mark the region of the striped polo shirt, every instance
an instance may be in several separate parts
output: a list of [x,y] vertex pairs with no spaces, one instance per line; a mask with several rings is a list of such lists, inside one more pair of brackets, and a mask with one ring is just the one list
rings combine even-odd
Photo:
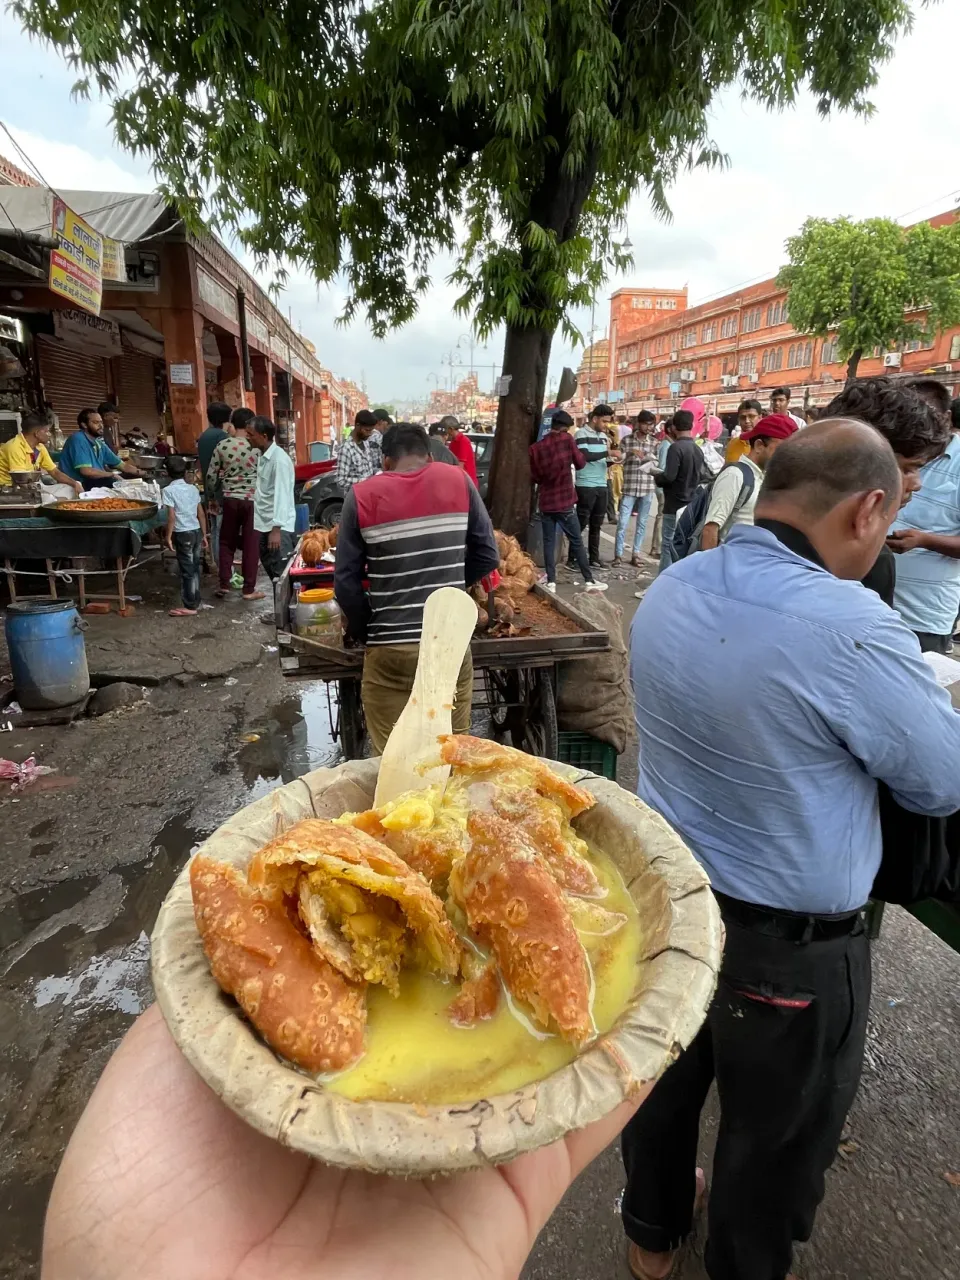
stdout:
[[466,542],[470,504],[470,483],[461,469],[431,463],[415,471],[384,472],[354,486],[359,531],[366,549],[369,606],[371,613],[367,634],[367,645],[406,644],[417,643],[421,635],[424,604],[433,590],[443,586],[465,587]]

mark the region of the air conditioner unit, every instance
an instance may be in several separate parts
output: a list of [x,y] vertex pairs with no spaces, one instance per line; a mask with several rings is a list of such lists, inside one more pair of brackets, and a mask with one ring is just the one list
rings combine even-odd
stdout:
[[681,369],[679,375],[681,381],[687,381],[692,382],[696,380],[696,371],[692,369]]
[[886,352],[883,357],[883,366],[886,368],[900,368],[902,361],[902,354],[899,352]]
[[653,364],[652,358],[646,357],[645,360],[645,367],[650,368]]
[[738,379],[737,375],[727,374],[723,374],[721,377],[721,382],[723,386],[729,388],[738,386]]
[[679,353],[676,351],[670,351],[670,361],[677,361],[679,357]]

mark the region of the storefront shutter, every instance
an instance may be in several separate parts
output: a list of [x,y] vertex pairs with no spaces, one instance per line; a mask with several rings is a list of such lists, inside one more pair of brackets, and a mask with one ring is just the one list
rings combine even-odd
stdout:
[[84,353],[66,346],[57,339],[39,334],[36,338],[40,372],[43,383],[45,398],[57,416],[61,430],[65,435],[77,429],[77,415],[84,408],[95,408],[108,397],[108,383],[105,362],[102,357]]
[[155,372],[156,360],[147,354],[125,349],[122,355],[114,360],[113,365],[115,375],[121,434],[139,429],[150,439],[154,439],[162,428],[156,405]]

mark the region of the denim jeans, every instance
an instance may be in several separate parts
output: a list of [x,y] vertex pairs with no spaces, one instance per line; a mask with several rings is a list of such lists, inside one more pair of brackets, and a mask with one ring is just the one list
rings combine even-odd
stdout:
[[594,581],[589,567],[586,550],[583,544],[576,509],[572,508],[565,512],[541,512],[541,522],[543,539],[544,561],[548,581],[552,583],[556,582],[556,543],[558,527],[569,539],[571,557],[575,559],[585,581]]
[[219,563],[219,540],[221,517],[219,512],[211,512],[208,506],[205,510],[208,532],[208,544],[213,567],[216,569]]
[[645,535],[647,522],[654,500],[653,491],[640,496],[624,494],[620,501],[618,525],[616,533],[615,554],[617,558],[622,556],[626,539],[626,534],[631,516],[636,509],[636,528],[633,547],[634,558],[640,554]]
[[173,533],[173,544],[176,552],[181,579],[181,592],[183,608],[197,610],[200,603],[200,582],[202,537],[201,530],[196,530]]
[[658,572],[662,572],[673,563],[673,553],[672,544],[679,512],[669,514],[665,512],[662,521],[662,540],[661,553]]

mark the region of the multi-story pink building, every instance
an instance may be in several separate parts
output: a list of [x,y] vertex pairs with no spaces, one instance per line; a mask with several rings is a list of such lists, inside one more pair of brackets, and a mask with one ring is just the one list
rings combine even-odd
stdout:
[[[610,313],[610,355],[607,389],[630,415],[644,408],[667,412],[692,394],[708,401],[713,412],[733,411],[743,398],[758,398],[765,406],[772,388],[782,385],[792,388],[794,408],[825,406],[834,396],[846,377],[846,365],[838,360],[836,338],[818,339],[797,333],[787,320],[787,293],[772,278],[689,308],[685,290],[620,289],[612,295]],[[955,391],[960,384],[960,327],[941,333],[928,342],[912,341],[896,352],[867,352],[859,365],[859,376],[932,372]],[[935,227],[954,220],[956,215],[951,212],[930,220]]]

